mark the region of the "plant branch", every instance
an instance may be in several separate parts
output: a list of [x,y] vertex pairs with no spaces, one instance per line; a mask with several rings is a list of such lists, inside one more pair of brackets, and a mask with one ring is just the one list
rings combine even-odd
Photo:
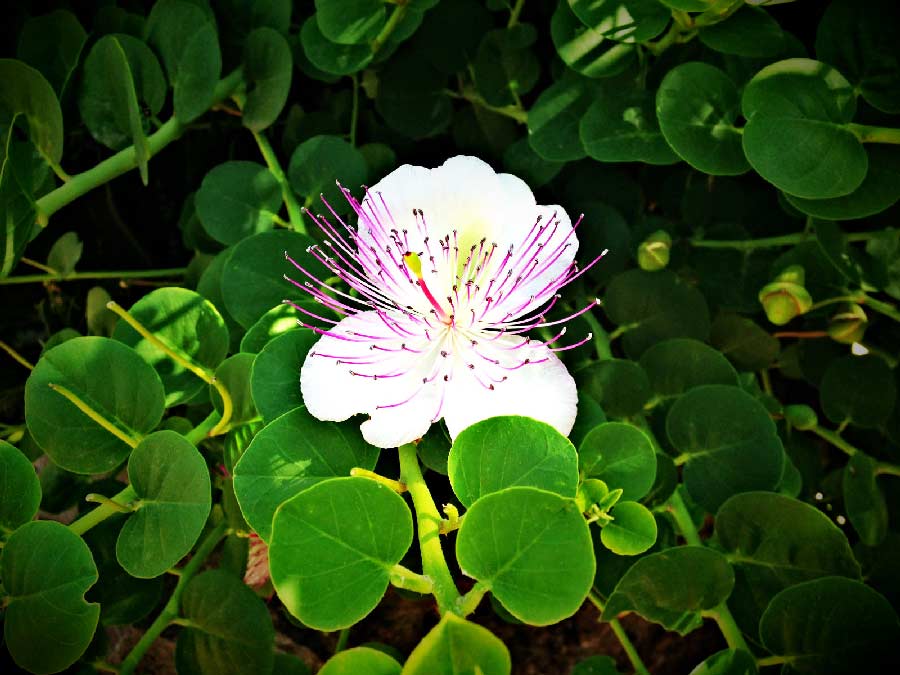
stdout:
[[[621,624],[616,617],[608,621],[608,622],[627,655],[637,675],[650,675],[649,671],[644,664],[639,654]],[[591,590],[588,597],[591,602],[596,606],[602,615],[604,608],[604,603],[596,592]]]
[[131,675],[139,664],[145,653],[166,627],[178,618],[179,612],[180,599],[186,586],[199,570],[209,555],[226,533],[227,522],[224,520],[215,527],[209,533],[199,546],[191,559],[183,569],[172,595],[161,612],[123,661],[119,669],[120,675]]
[[[742,250],[753,250],[759,248],[768,248],[794,245],[816,239],[813,233],[801,232],[786,235],[746,240],[709,240],[698,238],[687,240],[690,245],[697,248],[726,248]],[[843,236],[846,242],[860,242],[883,236],[885,231],[874,231],[872,232],[864,232],[848,233]],[[900,229],[895,233],[900,236]]]
[[[90,191],[137,167],[137,159],[134,145],[129,147],[110,157],[84,172],[69,177],[67,182],[37,200],[35,205],[38,215],[38,222],[45,224],[50,217],[64,206]],[[180,136],[187,127],[173,116],[155,132],[147,137],[148,154],[151,158]],[[218,102],[228,97],[242,82],[242,72],[237,69],[217,83],[214,93],[214,101]]]
[[433,585],[433,593],[436,598],[441,614],[455,610],[457,601],[460,596],[449,570],[443,552],[440,539],[440,527],[442,519],[437,509],[421,471],[415,444],[406,444],[398,448],[401,472],[401,481],[405,483],[412,499],[416,514],[417,530],[424,574],[431,578]]
[[511,10],[509,19],[507,24],[507,28],[511,28],[518,24],[519,18],[524,5],[524,0],[516,0],[515,4]]
[[121,507],[126,506],[139,497],[130,484],[118,493],[112,497],[106,500],[89,512],[72,522],[68,527],[71,531],[78,535],[82,535],[86,532],[106,519],[121,512]]
[[303,221],[299,203],[287,177],[279,162],[278,158],[264,133],[250,130],[270,171],[281,187],[283,201],[287,209],[291,229],[306,235],[306,229]]
[[852,123],[847,126],[850,131],[863,143],[900,144],[900,129],[896,128],[873,126]]
[[0,285],[11,285],[33,283],[106,279],[142,279],[168,277],[183,277],[188,268],[175,268],[148,270],[135,270],[115,271],[77,272],[66,275],[56,273],[52,274],[12,276],[0,279]]
[[404,4],[394,8],[390,16],[381,31],[374,39],[371,44],[372,53],[377,53],[383,46],[393,32],[403,19],[407,11],[408,7]]
[[34,365],[20,354],[4,341],[0,340],[0,349],[8,354],[15,361],[27,369],[32,370],[34,369]]

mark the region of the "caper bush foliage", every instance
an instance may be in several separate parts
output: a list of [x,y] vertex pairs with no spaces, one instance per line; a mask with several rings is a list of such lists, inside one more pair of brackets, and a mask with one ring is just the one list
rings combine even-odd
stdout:
[[[440,618],[409,655],[357,646],[334,655],[321,673],[507,674],[514,668],[507,645],[471,616],[476,609],[532,625],[557,624],[592,602],[622,641],[634,672],[648,672],[617,618],[630,612],[686,637],[706,620],[716,622],[727,644],[693,672],[718,674],[887,672],[897,663],[900,548],[900,404],[897,369],[900,354],[900,9],[890,0],[785,3],[760,0],[211,0],[161,0],[23,12],[0,65],[0,293],[36,293],[30,331],[4,317],[3,384],[17,393],[0,428],[0,589],[5,657],[29,673],[133,671],[164,628],[176,625],[178,673],[304,672],[305,665],[276,649],[271,608],[310,629],[338,632],[365,619],[392,585],[431,599]],[[404,161],[434,166],[453,154],[474,154],[526,180],[543,202],[584,213],[579,256],[609,255],[566,290],[555,311],[565,315],[597,297],[601,304],[569,325],[594,339],[561,355],[579,385],[579,415],[570,438],[528,417],[492,418],[464,430],[451,445],[438,425],[415,447],[386,452],[365,444],[355,421],[322,423],[304,410],[298,371],[317,334],[297,324],[283,251],[302,253],[315,241],[301,208],[319,208],[322,193],[338,211],[350,212],[334,184],[371,185]],[[163,205],[156,167],[205,135],[227,149],[227,162],[193,156],[178,214],[159,206],[155,231],[177,249],[159,269],[121,271],[113,254],[104,269],[79,267],[96,242],[56,226],[94,190],[130,190]],[[105,628],[137,622],[144,635],[130,652],[113,656]],[[84,312],[64,325],[49,320],[41,294],[73,297]],[[242,582],[251,540],[251,562],[271,584],[258,593]],[[598,654],[576,668],[579,673],[616,673],[614,660]]]

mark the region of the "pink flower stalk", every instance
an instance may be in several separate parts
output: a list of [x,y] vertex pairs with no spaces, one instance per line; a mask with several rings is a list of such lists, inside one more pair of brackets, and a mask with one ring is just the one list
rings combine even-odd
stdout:
[[[561,206],[538,206],[527,184],[510,174],[497,174],[481,160],[459,155],[433,170],[404,164],[367,191],[361,203],[344,188],[340,188],[357,215],[357,227],[349,226],[326,201],[331,217],[307,213],[327,237],[324,245],[310,247],[309,252],[349,288],[349,293],[327,285],[287,255],[303,276],[293,284],[344,318],[326,330],[300,321],[322,336],[309,353],[301,369],[301,389],[308,412],[322,420],[340,421],[362,412],[370,416],[360,427],[366,441],[384,449],[420,439],[432,424],[443,418],[452,438],[465,428],[488,417],[516,414],[543,420],[568,435],[576,417],[577,397],[574,381],[554,352],[578,347],[593,336],[564,347],[552,347],[567,330],[560,325],[592,309],[594,302],[565,318],[549,322],[544,318],[560,297],[558,291],[603,257],[605,250],[582,270],[573,262],[578,245],[573,224]],[[527,336],[537,326],[553,327],[553,338],[542,340]],[[295,309],[322,322],[324,318],[294,304]]]

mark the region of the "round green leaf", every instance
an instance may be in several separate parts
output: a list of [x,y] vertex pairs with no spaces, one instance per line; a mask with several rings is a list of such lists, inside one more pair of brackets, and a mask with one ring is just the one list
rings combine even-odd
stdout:
[[587,77],[597,78],[612,77],[623,72],[636,61],[636,49],[634,45],[622,43],[608,38],[604,31],[584,24],[574,13],[566,0],[560,0],[552,17],[550,27],[551,37],[557,52],[564,63],[575,71]]
[[718,314],[711,327],[710,343],[724,355],[731,359],[739,368],[756,371],[770,366],[779,355],[780,345],[778,340],[752,320],[735,314]]
[[602,411],[613,417],[629,417],[642,411],[644,404],[650,399],[651,393],[649,381],[646,374],[637,362],[620,359],[608,359],[591,364],[575,373],[575,378],[580,392],[588,396],[601,406]]
[[99,580],[86,594],[86,600],[99,603],[101,608],[100,623],[105,626],[125,625],[138,622],[157,608],[162,595],[165,579],[161,577],[150,579],[138,579],[127,573],[119,563],[116,557],[116,540],[127,517],[124,514],[112,517],[93,527],[82,536],[91,549],[99,574]]
[[168,74],[168,79],[174,90],[173,97],[174,114],[185,125],[208,110],[214,99],[214,91],[221,73],[222,61],[214,15],[209,8],[187,0],[160,0],[154,4],[146,21],[145,32],[149,44],[154,47],[161,58]]
[[574,500],[531,487],[513,487],[487,495],[477,500],[466,513],[456,544],[457,559],[464,573],[487,585],[500,603],[517,619],[533,625],[549,625],[572,615],[581,605],[590,589],[595,571],[595,563],[589,529]]
[[406,48],[388,62],[381,72],[376,99],[376,109],[384,118],[390,128],[408,138],[419,139],[435,135],[446,129],[451,120],[453,112],[452,102],[446,91],[447,84],[446,76],[410,48]]
[[167,86],[161,66],[152,51],[144,42],[128,35],[118,34],[105,36],[95,43],[85,62],[79,104],[80,115],[96,141],[116,151],[133,144],[136,159],[145,186],[148,180],[149,145],[146,136],[149,130],[149,118],[158,114],[164,104]]
[[662,136],[656,116],[654,100],[648,92],[641,90],[634,90],[626,92],[602,92],[594,101],[581,120],[579,129],[581,140],[588,155],[602,162],[621,162],[635,161],[662,165],[676,163],[679,159]]
[[604,526],[601,531],[601,540],[604,546],[617,555],[630,556],[637,555],[648,550],[656,543],[657,535],[657,525],[653,514],[645,507],[637,502],[629,501],[621,501],[616,504],[612,511],[613,520]]
[[825,199],[848,195],[859,187],[866,175],[868,163],[866,152],[858,139],[846,126],[852,119],[856,108],[852,87],[840,73],[826,64],[808,59],[795,58],[777,62],[768,66],[755,75],[745,88],[741,103],[743,114],[748,121],[743,133],[743,148],[750,163],[758,173],[788,194],[811,199]]
[[614,277],[606,289],[603,304],[608,316],[616,325],[628,328],[622,339],[626,354],[632,358],[639,358],[644,351],[657,342],[671,338],[688,337],[703,341],[708,337],[710,326],[709,308],[702,294],[669,270],[650,272],[638,269],[632,269]]
[[671,19],[671,13],[656,0],[568,0],[568,5],[580,21],[609,39],[628,43],[645,42],[653,39],[663,31]]
[[757,675],[758,671],[755,659],[751,653],[741,649],[725,649],[710,656],[690,672],[690,675]]
[[678,396],[694,387],[707,384],[738,385],[737,373],[728,360],[718,351],[699,341],[687,338],[677,338],[655,344],[642,354],[639,363],[647,374],[653,392],[658,396],[664,398]]
[[394,658],[381,651],[364,646],[354,648],[339,652],[327,661],[318,672],[318,675],[355,675],[363,673],[367,675],[400,675],[402,667]]
[[284,258],[286,252],[311,275],[323,280],[331,276],[331,272],[305,251],[315,243],[309,236],[286,230],[277,230],[257,234],[242,241],[235,246],[222,272],[221,287],[223,300],[228,312],[238,323],[247,328],[253,325],[260,317],[290,294],[292,286],[281,275],[297,279],[301,284],[309,278]]
[[43,15],[31,17],[22,25],[16,54],[18,58],[41,72],[52,86],[59,96],[63,97],[87,39],[87,34],[75,15],[69,11],[58,9]]
[[296,148],[291,156],[288,171],[289,180],[293,189],[302,196],[314,198],[317,205],[321,194],[339,213],[348,209],[345,197],[334,182],[338,181],[350,190],[355,190],[367,180],[367,167],[365,159],[357,149],[342,138],[335,136],[319,135],[305,141]]
[[63,124],[62,113],[59,102],[51,86],[40,72],[20,61],[9,59],[0,59],[0,116],[9,121],[17,114],[24,115],[28,123],[30,140],[44,157],[56,164],[60,161],[63,150]]
[[[251,374],[255,355],[243,353],[237,353],[223,361],[215,371],[215,378],[226,390],[230,397],[232,405],[231,424],[237,424],[250,421],[259,416],[253,400],[251,388]],[[209,392],[210,398],[215,408],[220,414],[224,412],[223,401],[215,385],[209,385]]]
[[348,627],[365,617],[380,601],[389,583],[391,569],[400,561],[412,542],[412,517],[403,497],[369,478],[348,477],[325,480],[308,488],[279,507],[273,520],[269,554],[271,577],[279,597],[292,614],[309,627],[327,631]]
[[702,624],[700,612],[717,606],[727,598],[734,584],[734,573],[723,555],[709,548],[694,546],[680,546],[640,558],[622,577],[609,598],[601,618],[607,622],[622,612],[634,611],[649,621],[660,624],[668,630],[685,635]]
[[254,360],[250,378],[250,384],[253,400],[257,409],[264,420],[269,421],[303,404],[299,378],[300,369],[309,351],[320,337],[308,328],[291,331],[274,339],[266,345]]
[[81,257],[83,249],[83,244],[76,233],[72,232],[67,232],[57,239],[52,246],[47,258],[47,265],[64,277],[69,275],[74,271],[77,264]]
[[165,401],[164,390],[159,377],[152,367],[130,348],[117,341],[100,337],[79,337],[67,341],[44,353],[26,383],[25,396],[25,411],[28,427],[35,440],[56,464],[70,471],[87,474],[111,471],[131,453],[131,446],[101,426],[50,385],[63,386],[123,433],[136,438],[153,430],[161,420]]
[[16,664],[32,673],[42,674],[62,671],[75,662],[87,648],[94,634],[100,614],[100,605],[84,601],[84,593],[98,580],[97,570],[88,547],[81,538],[60,523],[53,521],[34,521],[21,526],[6,541],[0,561],[0,572],[7,595],[4,622],[4,637],[6,646]]
[[645,496],[653,486],[656,476],[657,461],[652,443],[645,433],[632,425],[618,422],[607,422],[596,427],[586,435],[578,450],[580,469],[584,477],[602,479],[610,489],[623,489],[622,499],[636,500]]
[[211,491],[209,473],[204,459],[194,446],[181,435],[173,431],[159,431],[148,436],[135,448],[129,460],[128,471],[130,482],[138,498],[138,507],[123,526],[117,541],[116,552],[118,561],[130,575],[140,578],[151,578],[161,575],[189,552],[199,537],[211,509]]
[[572,443],[549,425],[527,417],[505,416],[487,419],[470,426],[458,435],[451,448],[448,461],[448,471],[453,491],[467,508],[482,496],[513,486],[530,486],[573,498],[576,494],[578,479],[578,458]]
[[616,665],[616,661],[612,657],[603,655],[595,655],[577,663],[571,671],[571,675],[620,675]]
[[767,11],[757,7],[745,6],[723,21],[706,26],[699,30],[698,39],[708,47],[722,53],[751,58],[768,58],[780,55],[785,47],[785,35],[778,23]]
[[705,385],[692,389],[679,398],[670,409],[666,419],[667,434],[674,448],[685,455],[686,463],[683,473],[684,484],[693,499],[710,512],[714,512],[733,494],[754,490],[775,490],[782,475],[783,449],[774,424],[767,411],[754,397],[735,386]]
[[872,3],[861,4],[851,0],[838,0],[829,4],[818,26],[815,44],[816,54],[819,59],[837,68],[851,81],[866,100],[873,106],[885,112],[900,113],[900,16],[897,5],[889,0]]
[[248,89],[241,119],[243,125],[253,131],[258,132],[272,125],[278,117],[286,103],[290,88],[293,69],[293,60],[289,45],[280,32],[268,27],[259,27],[247,36],[244,48],[243,63],[243,73],[248,85]]
[[527,183],[534,188],[544,185],[554,178],[562,168],[565,163],[554,161],[547,161],[534,151],[526,138],[521,138],[508,146],[503,156],[503,163],[506,171],[522,178]]
[[892,205],[900,199],[900,150],[894,147],[882,147],[871,145],[865,148],[868,158],[868,170],[862,183],[850,194],[829,199],[806,199],[787,194],[783,194],[789,203],[803,213],[819,218],[831,220],[846,220],[863,218],[879,213]]
[[383,0],[315,0],[317,23],[324,36],[336,43],[352,45],[371,41],[378,35],[386,20],[386,10]]
[[176,645],[175,660],[178,673],[182,675],[203,675],[207,673],[226,675],[251,675],[273,672],[275,634],[270,613],[264,602],[237,577],[222,570],[210,570],[197,575],[185,588],[181,600],[181,615],[191,623],[180,634]]
[[770,492],[749,492],[733,496],[723,504],[716,515],[715,530],[719,543],[734,568],[736,585],[728,603],[740,625],[748,632],[755,632],[760,617],[771,599],[782,590],[794,584],[825,576],[838,575],[858,579],[860,570],[844,533],[824,514],[814,507],[792,498]]
[[897,393],[893,374],[882,359],[876,356],[852,356],[848,355],[831,361],[822,378],[820,388],[820,403],[825,414],[832,422],[841,424],[848,420],[857,426],[864,428],[875,428],[885,422],[892,413]]
[[280,208],[282,199],[280,187],[276,179],[266,167],[255,162],[239,161],[228,161],[213,168],[204,178],[195,198],[197,214],[205,231],[216,240],[226,244],[234,244],[251,235],[272,229],[274,220]]
[[459,617],[451,612],[447,612],[438,623],[422,640],[410,654],[402,671],[403,675],[467,675],[480,672],[484,675],[509,675],[511,671],[511,660],[508,650],[501,640],[485,628]]
[[[167,287],[155,290],[143,297],[129,309],[129,314],[169,348],[208,370],[214,370],[225,358],[229,345],[228,329],[214,305],[197,293],[183,288]],[[114,330],[113,338],[129,346],[154,367],[159,375],[166,393],[166,408],[189,401],[206,386],[203,380],[171,359],[161,350],[140,335],[126,321],[118,321]]]
[[868,546],[876,546],[883,541],[888,532],[889,516],[885,498],[877,484],[877,461],[861,452],[851,456],[843,473],[843,496],[848,518],[853,525],[863,543]]
[[272,519],[279,505],[309,487],[328,478],[347,476],[354,467],[373,470],[380,451],[364,441],[354,423],[323,422],[314,418],[303,408],[298,408],[283,415],[268,425],[255,436],[234,468],[234,489],[244,517],[253,529],[266,541],[270,539]]
[[509,28],[489,31],[482,40],[472,67],[476,86],[483,99],[494,106],[515,105],[517,96],[527,93],[534,87],[540,74],[540,66],[537,58],[529,48],[535,41],[536,35],[535,27],[525,24],[518,24]]
[[41,501],[41,487],[33,465],[23,453],[6,441],[0,440],[0,533],[9,533],[33,518],[37,511]]
[[669,71],[660,85],[656,99],[656,111],[663,136],[675,152],[690,165],[702,172],[714,175],[740,175],[750,168],[742,150],[740,133],[734,124],[740,111],[738,90],[734,83],[724,72],[709,64],[698,62],[689,62],[676,67]]
[[528,116],[528,141],[534,151],[545,160],[565,162],[583,158],[586,154],[578,132],[580,121],[590,104],[591,98],[584,84],[579,80],[565,80],[553,84],[542,92],[529,111]]
[[[289,304],[282,303],[269,310],[263,315],[247,331],[241,339],[240,351],[247,353],[257,354],[273,339],[287,332],[300,329],[297,320],[304,316]],[[326,309],[312,300],[302,301],[296,303],[312,311]]]
[[355,73],[363,69],[372,59],[374,54],[369,44],[347,45],[338,44],[329,40],[322,34],[315,16],[311,16],[304,23],[300,33],[300,40],[304,54],[315,67],[327,73],[334,75],[347,75]]
[[759,630],[763,645],[774,654],[783,657],[793,672],[820,675],[848,675],[859,672],[860,662],[871,672],[893,672],[899,664],[896,647],[900,636],[900,623],[894,610],[882,596],[860,582],[838,577],[827,577],[789,587],[774,597],[761,619]]

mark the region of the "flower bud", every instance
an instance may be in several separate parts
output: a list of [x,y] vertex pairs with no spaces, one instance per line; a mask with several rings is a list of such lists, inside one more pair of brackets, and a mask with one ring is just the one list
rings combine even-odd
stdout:
[[668,265],[670,257],[670,253],[672,242],[671,237],[665,230],[657,230],[644,240],[639,246],[637,255],[640,268],[646,271],[657,271],[663,269]]
[[813,304],[812,298],[804,287],[805,275],[803,268],[797,265],[793,265],[788,267],[772,282],[764,286],[759,293],[759,300],[763,307],[770,322],[776,325],[782,325],[786,324],[796,317],[809,311]]
[[792,425],[799,430],[803,431],[815,428],[818,424],[817,414],[810,406],[801,404],[790,405],[785,406],[783,411],[785,419]]
[[832,316],[827,329],[830,337],[839,343],[850,344],[861,341],[868,324],[867,317],[862,307],[855,303],[849,303],[846,308]]

